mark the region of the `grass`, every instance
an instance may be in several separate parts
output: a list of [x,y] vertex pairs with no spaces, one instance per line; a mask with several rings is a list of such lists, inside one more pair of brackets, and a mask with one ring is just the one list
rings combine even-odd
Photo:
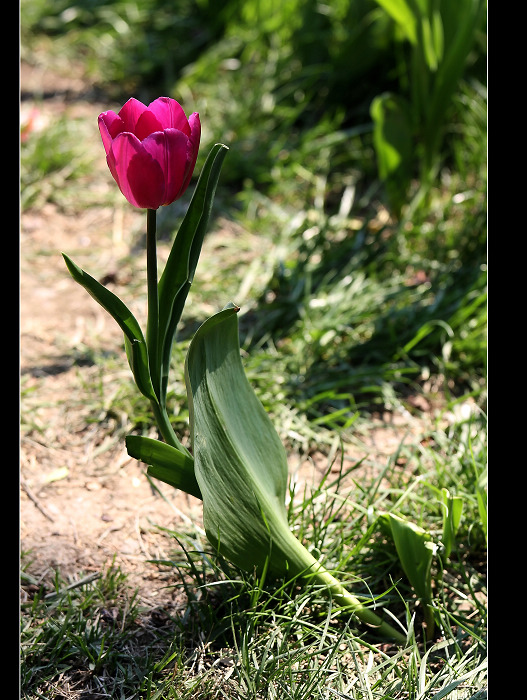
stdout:
[[31,207],[40,208],[48,201],[60,205],[64,203],[64,189],[72,187],[72,183],[80,180],[91,171],[92,163],[81,146],[83,136],[82,123],[79,119],[73,120],[61,117],[46,125],[42,131],[35,134],[25,142],[21,152],[21,174],[20,178],[21,192],[21,204],[24,209]]
[[[351,480],[361,465],[329,464],[325,479],[313,490],[291,491],[289,505],[291,526],[332,568],[340,570],[354,592],[369,601],[373,593],[411,631],[407,648],[370,645],[376,640],[347,616],[337,612],[317,590],[298,588],[295,582],[266,580],[242,572],[212,555],[199,528],[163,533],[173,541],[173,556],[151,564],[170,572],[180,603],[160,628],[154,626],[152,612],[141,608],[119,571],[111,568],[93,581],[62,582],[57,574],[53,591],[46,591],[28,572],[21,575],[29,598],[22,606],[22,686],[24,698],[48,697],[53,688],[80,685],[105,697],[262,699],[350,697],[357,698],[472,698],[485,689],[485,537],[478,511],[473,475],[484,470],[484,417],[476,414],[452,424],[447,432],[436,428],[427,435],[426,446],[402,445],[376,478]],[[423,643],[420,632],[421,614],[395,555],[376,522],[375,512],[390,510],[417,519],[434,533],[440,531],[441,510],[437,490],[445,486],[464,498],[463,520],[449,565],[443,570],[439,560],[434,561],[434,605],[441,630],[437,642]]]
[[[183,358],[197,323],[232,299],[240,305],[241,346],[247,374],[292,456],[322,453],[326,460],[326,476],[310,490],[291,485],[288,515],[294,531],[340,575],[356,595],[378,599],[410,633],[406,648],[384,646],[332,607],[317,590],[299,589],[294,582],[261,580],[213,557],[199,528],[160,532],[174,548],[170,559],[152,562],[178,588],[178,606],[161,621],[140,604],[122,572],[113,566],[91,581],[87,571],[45,587],[31,565],[31,552],[22,556],[21,696],[26,699],[81,696],[167,700],[171,698],[286,699],[483,700],[486,696],[486,103],[481,35],[446,115],[443,160],[432,186],[413,177],[400,218],[392,216],[376,170],[369,105],[375,95],[397,84],[401,66],[395,57],[393,27],[369,2],[338,2],[312,18],[323,56],[310,55],[308,36],[295,31],[295,22],[251,22],[258,3],[225,3],[215,11],[205,3],[181,3],[181,21],[170,35],[177,52],[167,54],[165,38],[174,26],[172,3],[135,3],[22,3],[22,57],[61,66],[73,59],[114,107],[134,93],[146,101],[160,94],[175,94],[186,104],[199,104],[205,129],[201,160],[216,139],[230,146],[216,200],[215,212],[174,354],[169,397],[178,431],[186,431],[187,409],[182,373]],[[82,122],[53,122],[21,145],[22,207],[37,210],[49,202],[68,212],[96,206],[96,191],[89,190],[92,162],[82,144]],[[445,488],[463,500],[462,519],[449,562],[433,559],[433,602],[439,634],[434,641],[423,641],[421,607],[400,566],[395,548],[376,518],[380,512],[393,512],[424,528],[440,545],[442,522],[441,490]],[[148,408],[113,350],[75,348],[82,417],[112,440],[150,429]],[[419,434],[407,434],[388,455],[370,454],[362,463],[351,456],[354,447],[379,427],[379,416],[404,414],[419,421]],[[130,250],[117,261],[132,280],[126,291],[138,309],[144,303],[142,230],[133,230]],[[40,384],[22,382],[23,433],[48,434]],[[165,256],[182,215],[184,201],[165,210],[159,224],[161,256]],[[339,33],[347,12],[355,14],[354,33]],[[282,12],[295,17],[295,2],[282,3]]]

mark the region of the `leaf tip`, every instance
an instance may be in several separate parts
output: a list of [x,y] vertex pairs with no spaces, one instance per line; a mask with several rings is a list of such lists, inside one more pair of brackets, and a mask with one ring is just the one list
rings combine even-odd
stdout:
[[223,311],[230,309],[237,313],[240,311],[240,307],[235,303],[233,302],[229,302],[223,309]]

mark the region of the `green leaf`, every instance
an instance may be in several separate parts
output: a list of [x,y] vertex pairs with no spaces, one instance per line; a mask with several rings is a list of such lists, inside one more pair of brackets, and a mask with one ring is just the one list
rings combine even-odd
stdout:
[[452,496],[447,488],[442,488],[443,519],[443,534],[442,539],[444,547],[444,559],[447,560],[450,556],[453,547],[455,542],[455,536],[460,524],[463,505],[463,498],[456,496]]
[[444,32],[440,9],[437,7],[433,7],[431,14],[431,40],[433,44],[438,63],[440,63],[444,54]]
[[379,516],[389,523],[392,536],[402,568],[411,585],[415,591],[422,604],[427,625],[427,636],[432,637],[434,626],[433,612],[431,607],[432,597],[431,565],[437,550],[436,545],[432,542],[431,537],[425,530],[410,522],[391,513],[387,513]]
[[413,44],[417,42],[416,14],[410,5],[406,0],[377,0],[378,4],[383,7],[386,11],[398,25],[409,41]]
[[288,471],[285,450],[269,418],[248,382],[240,358],[237,317],[238,307],[231,305],[206,321],[198,330],[189,348],[185,366],[185,376],[189,398],[191,435],[195,464],[195,474],[203,496],[205,529],[211,542],[223,555],[242,568],[263,569],[270,555],[270,570],[282,575],[287,560],[295,573],[305,568],[305,562],[292,561],[293,552],[288,551],[291,535],[288,525],[285,505]]
[[477,480],[476,487],[476,495],[479,515],[482,528],[484,533],[485,539],[487,542],[487,466],[485,468]]
[[335,599],[336,604],[354,613],[363,621],[376,627],[380,633],[404,644],[406,637],[385,622],[345,589],[307,550],[290,530],[285,505],[288,471],[286,453],[272,423],[250,385],[243,370],[240,354],[237,317],[238,307],[232,304],[203,323],[192,340],[185,363],[185,374],[189,403],[190,422],[195,474],[203,499],[203,511],[206,534],[216,551],[242,569],[291,579],[298,576],[317,584]]
[[159,332],[162,345],[162,403],[165,397],[173,341],[185,302],[192,283],[210,216],[216,189],[222,166],[228,147],[222,144],[215,144],[208,155],[186,214],[176,236],[164,270],[159,282]]
[[443,44],[442,39],[443,39],[441,19],[439,12],[435,12],[430,19],[426,17],[421,18],[421,25],[420,29],[421,33],[423,50],[428,68],[433,72],[437,70],[440,61],[442,57]]
[[461,2],[441,3],[441,38],[437,36],[439,23],[437,19],[434,29],[436,33],[436,44],[441,45],[441,57],[435,76],[433,88],[427,97],[424,136],[427,150],[432,153],[436,150],[442,131],[445,114],[451,102],[452,96],[463,73],[469,53],[475,42],[477,29],[485,15],[486,3],[482,0],[465,0]]
[[153,388],[150,376],[146,342],[139,324],[127,306],[114,294],[74,263],[64,252],[63,257],[70,273],[75,281],[85,288],[88,293],[113,317],[124,333],[126,354],[138,388],[142,394],[151,400],[157,401]]
[[130,435],[126,437],[127,452],[130,456],[149,465],[148,474],[172,486],[200,499],[202,498],[200,489],[196,480],[194,472],[194,460],[177,449],[163,442],[143,436]]
[[397,215],[405,200],[407,189],[412,173],[412,164],[414,160],[413,138],[409,104],[401,97],[389,93],[385,93],[376,97],[372,102],[370,110],[374,126],[373,136],[378,166],[379,176],[384,183],[391,203]]

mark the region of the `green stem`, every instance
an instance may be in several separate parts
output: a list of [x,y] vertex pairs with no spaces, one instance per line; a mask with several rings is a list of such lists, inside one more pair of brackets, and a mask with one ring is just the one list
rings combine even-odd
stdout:
[[177,449],[187,455],[191,456],[189,451],[183,446],[177,437],[175,432],[172,426],[165,408],[160,406],[157,401],[152,401],[151,403],[156,423],[161,434],[166,443]]
[[158,352],[159,301],[158,296],[157,261],[156,232],[156,210],[147,209],[147,233],[146,240],[147,262],[147,302],[148,306],[146,342],[148,350],[150,374],[156,396],[159,398],[160,394],[160,372]]
[[188,450],[181,444],[176,435],[171,424],[166,410],[165,399],[161,399],[162,394],[161,381],[161,366],[159,335],[159,301],[157,263],[156,220],[156,210],[147,209],[147,234],[146,241],[147,263],[147,324],[146,339],[151,380],[157,399],[151,401],[152,407],[158,428],[164,440],[170,445],[188,455]]

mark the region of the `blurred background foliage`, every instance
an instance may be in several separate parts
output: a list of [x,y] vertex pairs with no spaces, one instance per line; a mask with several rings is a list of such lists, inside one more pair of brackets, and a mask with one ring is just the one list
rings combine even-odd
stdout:
[[[421,0],[339,0],[323,3],[312,0],[230,0],[220,3],[210,0],[109,0],[85,0],[72,4],[70,0],[24,0],[21,5],[22,57],[35,38],[46,34],[53,42],[49,49],[81,57],[88,75],[118,101],[136,93],[145,102],[165,93],[199,104],[209,141],[223,141],[235,147],[230,159],[229,178],[241,182],[246,176],[260,186],[284,180],[284,168],[302,164],[307,168],[323,156],[331,156],[331,172],[355,166],[371,174],[376,166],[363,150],[372,147],[372,138],[359,138],[374,131],[370,112],[383,112],[385,129],[394,110],[399,139],[409,138],[399,149],[375,144],[381,172],[390,171],[390,153],[397,149],[409,175],[427,176],[440,143],[460,118],[458,98],[467,83],[475,90],[484,89],[486,70],[484,3],[480,0],[453,1]],[[443,160],[449,161],[453,156],[451,138],[444,143]],[[409,164],[406,151],[414,146],[417,151]],[[374,107],[389,98],[392,102],[383,109]],[[374,120],[377,126],[382,118],[379,114]],[[426,169],[420,169],[419,157]]]
[[253,270],[252,301],[241,322],[244,346],[252,351],[248,364],[262,396],[276,396],[277,381],[289,399],[315,421],[327,419],[334,428],[349,425],[356,409],[381,403],[386,407],[405,400],[406,394],[436,387],[454,398],[468,392],[483,402],[486,350],[486,4],[481,0],[205,0],[21,0],[21,58],[31,63],[43,53],[79,64],[99,96],[115,108],[133,95],[147,103],[162,93],[177,98],[188,111],[199,110],[204,128],[198,171],[212,143],[223,142],[229,146],[217,198],[217,209],[248,231],[262,235],[262,256],[273,246],[273,260]]

